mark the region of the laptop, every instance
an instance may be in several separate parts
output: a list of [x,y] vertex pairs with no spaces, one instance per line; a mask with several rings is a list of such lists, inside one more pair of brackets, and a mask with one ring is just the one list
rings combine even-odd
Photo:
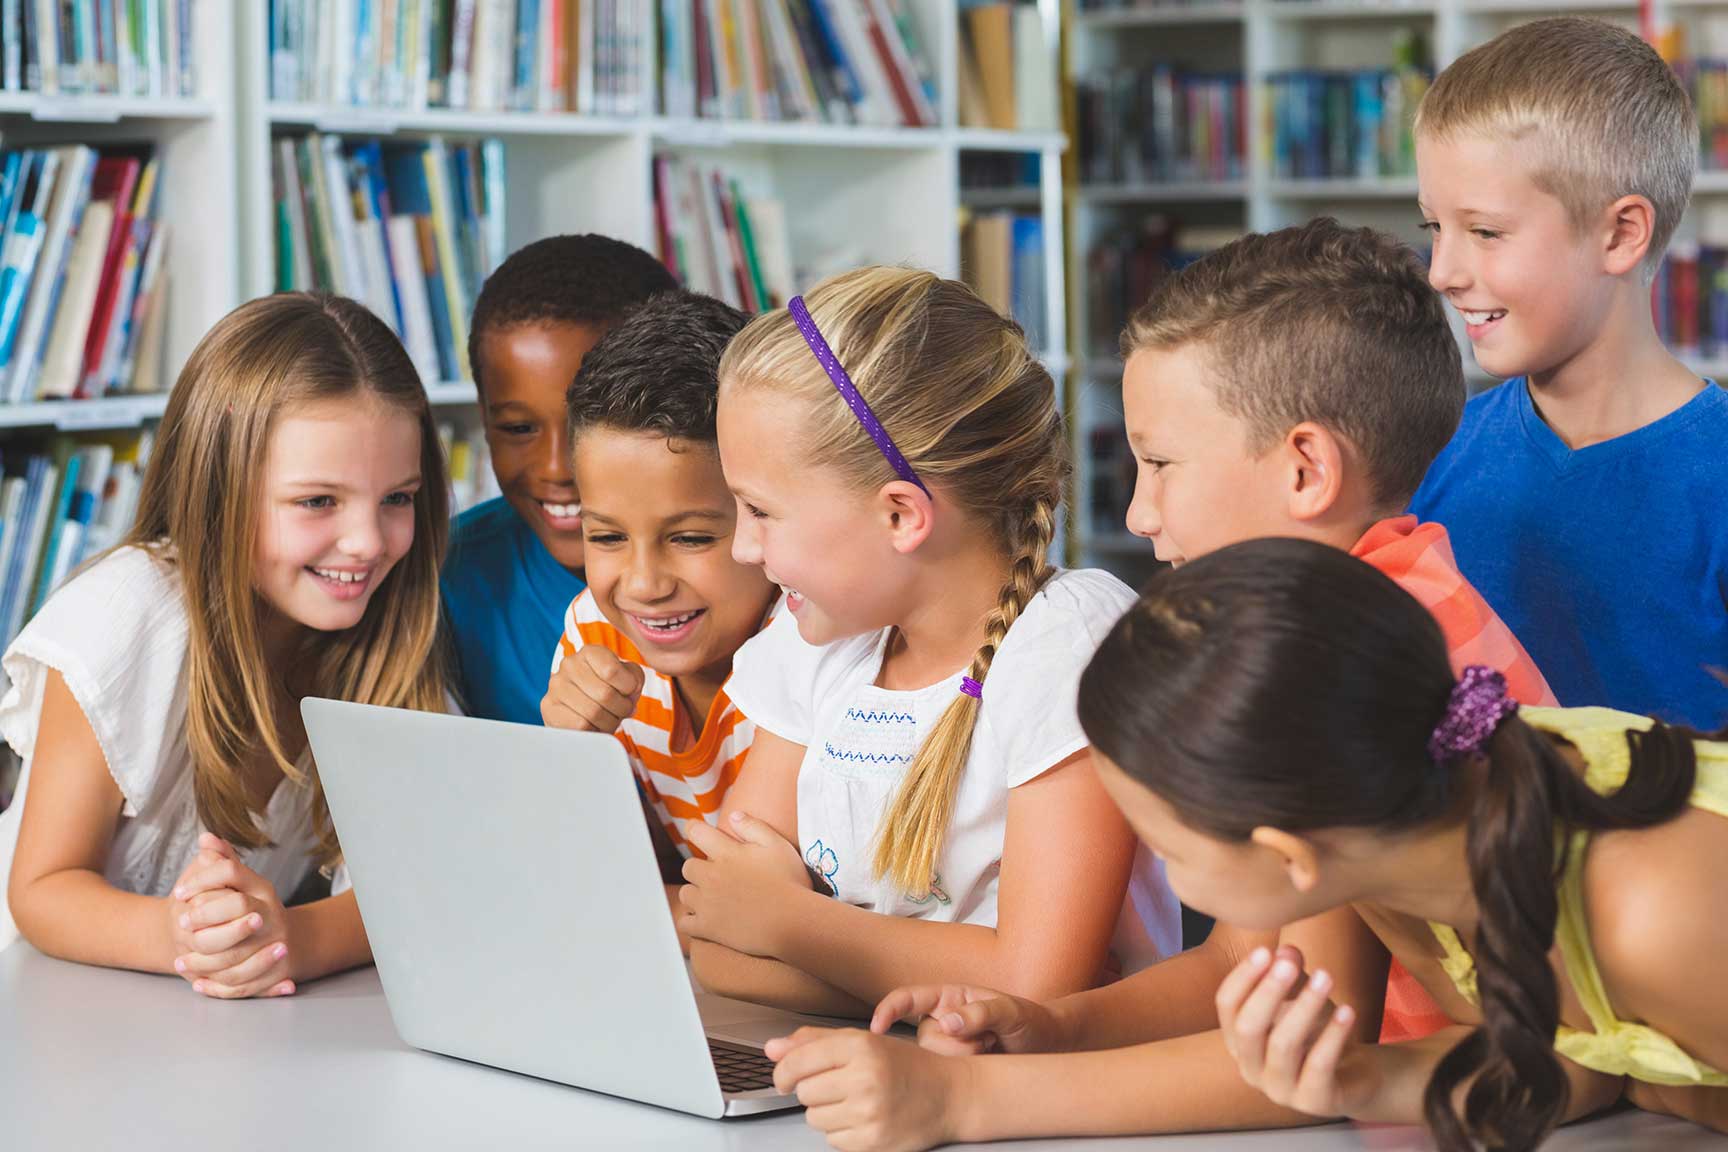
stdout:
[[395,1027],[412,1047],[714,1119],[797,1107],[797,1098],[776,1092],[762,1044],[805,1023],[834,1023],[696,994],[681,954],[632,772],[620,743],[609,736],[309,698],[301,710]]

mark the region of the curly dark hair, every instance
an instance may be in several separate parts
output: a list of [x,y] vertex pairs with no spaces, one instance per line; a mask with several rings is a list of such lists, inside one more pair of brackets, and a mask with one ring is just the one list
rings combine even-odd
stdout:
[[531,243],[515,251],[486,279],[476,302],[469,330],[468,358],[477,384],[482,388],[479,349],[486,332],[523,325],[551,323],[609,327],[650,296],[678,287],[675,278],[657,258],[632,244],[598,234],[552,236]]
[[673,439],[710,443],[715,442],[719,363],[726,346],[747,321],[745,313],[709,296],[680,289],[655,295],[616,324],[584,358],[566,397],[566,414],[572,438],[584,428],[599,425],[627,431],[648,431]]

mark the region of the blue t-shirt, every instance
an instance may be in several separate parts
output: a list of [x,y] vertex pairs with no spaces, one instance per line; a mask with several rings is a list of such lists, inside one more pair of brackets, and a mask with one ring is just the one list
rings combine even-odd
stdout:
[[1541,418],[1521,377],[1470,400],[1457,435],[1434,462],[1410,509],[1449,528],[1459,567],[1530,652],[1564,706],[1602,705],[1713,731],[1728,721],[1728,689],[1710,670],[1728,668],[1728,393],[1713,385],[1659,421],[1609,441],[1572,451]]
[[541,724],[540,702],[545,693],[554,652],[562,635],[564,612],[586,584],[557,561],[503,497],[481,503],[459,515],[453,523],[449,553],[441,575],[444,614],[457,659],[457,685],[462,704],[470,715],[522,723]]

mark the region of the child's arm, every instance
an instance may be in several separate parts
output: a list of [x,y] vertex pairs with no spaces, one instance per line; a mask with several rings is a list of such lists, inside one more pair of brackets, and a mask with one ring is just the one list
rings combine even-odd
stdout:
[[708,941],[694,939],[689,942],[692,971],[703,988],[717,995],[769,1004],[792,1012],[863,1020],[871,1013],[868,1005],[807,973],[777,960],[747,955]]
[[1010,793],[995,928],[885,916],[835,901],[792,881],[791,867],[803,868],[795,848],[745,824],[741,826],[751,843],[731,848],[705,836],[728,859],[692,863],[685,873],[698,890],[685,896],[693,914],[689,933],[758,956],[773,956],[861,999],[874,1002],[894,987],[916,981],[984,984],[1038,999],[1086,988],[1097,980],[1120,909],[1134,850],[1134,838],[1092,772],[1089,751],[1083,750]]
[[89,964],[171,973],[177,952],[169,900],[121,892],[106,881],[104,869],[124,799],[107,767],[106,760],[92,728],[58,671],[49,669],[26,800],[8,888],[10,910],[22,935],[41,951],[55,957]]

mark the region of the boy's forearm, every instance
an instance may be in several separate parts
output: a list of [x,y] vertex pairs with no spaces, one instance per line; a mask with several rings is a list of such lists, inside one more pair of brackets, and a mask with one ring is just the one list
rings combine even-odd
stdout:
[[968,1088],[953,1104],[958,1138],[968,1142],[1036,1137],[1153,1134],[1216,1130],[1287,1127],[1321,1122],[1278,1106],[1244,1082],[1217,1031],[1128,1048],[1058,1055],[965,1057]]
[[716,995],[768,1005],[799,1013],[857,1019],[869,1018],[873,1007],[814,976],[781,961],[747,955],[708,941],[692,939],[689,946],[692,971],[703,988]]
[[70,869],[38,878],[11,894],[10,910],[22,936],[44,954],[73,962],[158,973],[172,973],[175,954],[167,899],[120,891],[95,871]]
[[290,949],[289,966],[292,978],[299,982],[309,981],[369,963],[373,958],[354,894],[351,890],[340,895],[287,909]]

